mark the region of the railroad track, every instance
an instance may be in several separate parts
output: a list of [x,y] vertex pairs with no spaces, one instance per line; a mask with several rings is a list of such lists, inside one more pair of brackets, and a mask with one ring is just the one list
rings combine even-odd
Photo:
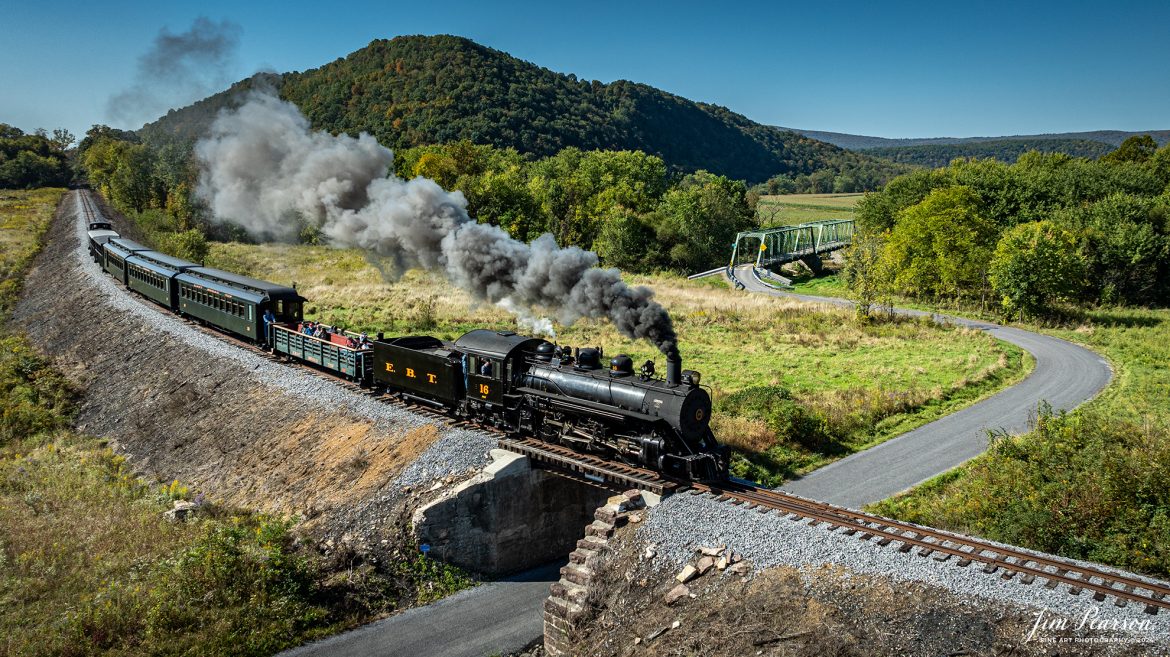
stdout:
[[[526,456],[555,473],[595,485],[639,488],[663,495],[688,491],[694,494],[708,494],[723,502],[757,508],[762,512],[777,511],[808,520],[810,525],[824,524],[884,547],[896,543],[898,551],[943,561],[954,559],[960,568],[980,562],[988,575],[1001,571],[1003,580],[1018,577],[1024,585],[1037,583],[1051,589],[1065,583],[1073,596],[1088,590],[1097,602],[1113,597],[1115,606],[1124,607],[1131,603],[1143,604],[1145,613],[1156,614],[1162,609],[1170,609],[1169,586],[1050,556],[1042,555],[972,537],[954,534],[840,507],[737,481],[703,484],[673,480],[655,471],[619,463],[557,445],[511,435],[499,428],[453,417],[428,406],[364,388],[357,383],[296,360],[280,357],[253,344],[179,315],[182,322],[211,337],[258,355],[266,360],[296,368],[380,402],[389,403],[428,416],[450,427],[473,428],[497,435],[500,447]],[[87,194],[81,194],[81,209],[88,223],[95,211]],[[131,295],[142,303],[156,307],[145,300]]]
[[694,494],[707,493],[732,504],[757,506],[762,512],[779,511],[809,520],[810,525],[826,524],[858,538],[885,546],[897,542],[899,551],[905,553],[916,551],[920,557],[932,556],[939,561],[957,560],[957,566],[965,567],[982,562],[984,573],[993,574],[1000,570],[1004,580],[1018,576],[1023,584],[1043,583],[1046,588],[1054,589],[1060,584],[1068,585],[1070,594],[1077,595],[1087,590],[1097,602],[1112,596],[1115,606],[1124,607],[1131,603],[1143,604],[1145,613],[1156,614],[1162,609],[1170,609],[1170,588],[1165,585],[1046,555],[1042,555],[968,536],[959,535],[831,505],[740,482],[731,481],[718,484],[691,484]]
[[96,212],[93,202],[88,193],[79,193],[76,197],[80,199],[79,207],[85,218],[86,225],[93,222]]

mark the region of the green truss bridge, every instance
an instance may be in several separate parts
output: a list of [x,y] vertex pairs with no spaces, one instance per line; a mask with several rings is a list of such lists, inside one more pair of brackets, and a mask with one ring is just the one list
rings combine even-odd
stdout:
[[745,264],[749,259],[754,260],[756,267],[772,269],[781,265],[834,251],[849,245],[853,238],[854,220],[830,220],[737,233],[731,260],[732,265]]
[[854,230],[854,219],[844,220],[827,220],[737,233],[729,265],[695,275],[690,278],[696,278],[725,271],[732,281],[738,284],[734,271],[737,267],[750,265],[756,275],[786,286],[792,282],[775,272],[782,265],[800,260],[818,274],[822,268],[821,255],[843,248],[851,244]]

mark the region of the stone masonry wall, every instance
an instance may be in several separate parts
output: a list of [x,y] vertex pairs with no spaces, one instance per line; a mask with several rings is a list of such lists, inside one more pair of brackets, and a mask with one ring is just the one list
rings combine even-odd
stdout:
[[577,542],[577,547],[569,556],[571,562],[561,569],[562,578],[550,587],[550,597],[544,602],[544,644],[546,654],[552,657],[569,656],[569,637],[579,619],[584,615],[590,587],[594,582],[597,566],[609,552],[609,541],[616,529],[628,523],[632,512],[645,508],[646,504],[641,491],[631,490],[619,495],[610,497],[604,506],[596,509],[593,522],[586,527],[586,536]]

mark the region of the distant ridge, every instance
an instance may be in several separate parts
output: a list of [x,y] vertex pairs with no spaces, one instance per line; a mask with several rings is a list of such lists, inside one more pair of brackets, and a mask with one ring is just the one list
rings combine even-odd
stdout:
[[787,128],[778,128],[794,132],[850,150],[859,151],[879,148],[927,145],[957,144],[998,141],[1074,140],[1099,142],[1115,148],[1130,136],[1147,134],[1152,136],[1160,146],[1170,142],[1170,130],[1158,130],[1131,132],[1111,130],[1026,135],[967,137],[901,138],[895,139],[833,132]]
[[[762,125],[724,107],[695,102],[646,85],[622,80],[606,84],[552,71],[457,36],[411,36],[371,42],[368,46],[316,69],[268,76],[268,81],[302,110],[316,128],[338,133],[368,132],[395,149],[463,140],[510,148],[538,156],[550,155],[565,148],[639,150],[661,157],[674,171],[706,170],[757,183],[779,174],[795,177],[825,170],[848,176],[859,189],[875,189],[908,167],[848,150],[780,128]],[[170,113],[138,131],[148,140],[199,138],[220,108],[238,103],[239,92],[253,84],[245,79],[229,90]]]

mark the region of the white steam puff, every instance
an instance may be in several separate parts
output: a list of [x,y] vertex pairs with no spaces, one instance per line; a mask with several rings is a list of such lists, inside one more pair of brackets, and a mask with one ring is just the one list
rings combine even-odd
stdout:
[[513,314],[516,319],[518,327],[532,335],[546,337],[556,339],[556,334],[552,321],[546,317],[536,317],[529,309],[518,306],[511,298],[506,298],[495,304]]
[[670,316],[645,286],[631,287],[623,282],[617,269],[597,269],[598,256],[576,247],[560,248],[548,233],[528,244],[513,239],[497,226],[476,223],[466,213],[466,200],[460,192],[447,192],[431,180],[421,177],[406,181],[389,174],[394,155],[366,133],[353,137],[312,131],[307,120],[295,106],[267,92],[255,91],[239,109],[222,111],[211,127],[210,135],[195,146],[201,172],[197,193],[218,220],[231,220],[261,239],[291,240],[307,218],[336,246],[357,247],[393,260],[400,270],[416,267],[438,270],[477,299],[500,305],[517,315],[522,326],[537,331],[552,323],[535,317],[534,308],[547,310],[566,326],[582,318],[609,318],[626,337],[649,340],[667,355],[677,355],[676,338]]

